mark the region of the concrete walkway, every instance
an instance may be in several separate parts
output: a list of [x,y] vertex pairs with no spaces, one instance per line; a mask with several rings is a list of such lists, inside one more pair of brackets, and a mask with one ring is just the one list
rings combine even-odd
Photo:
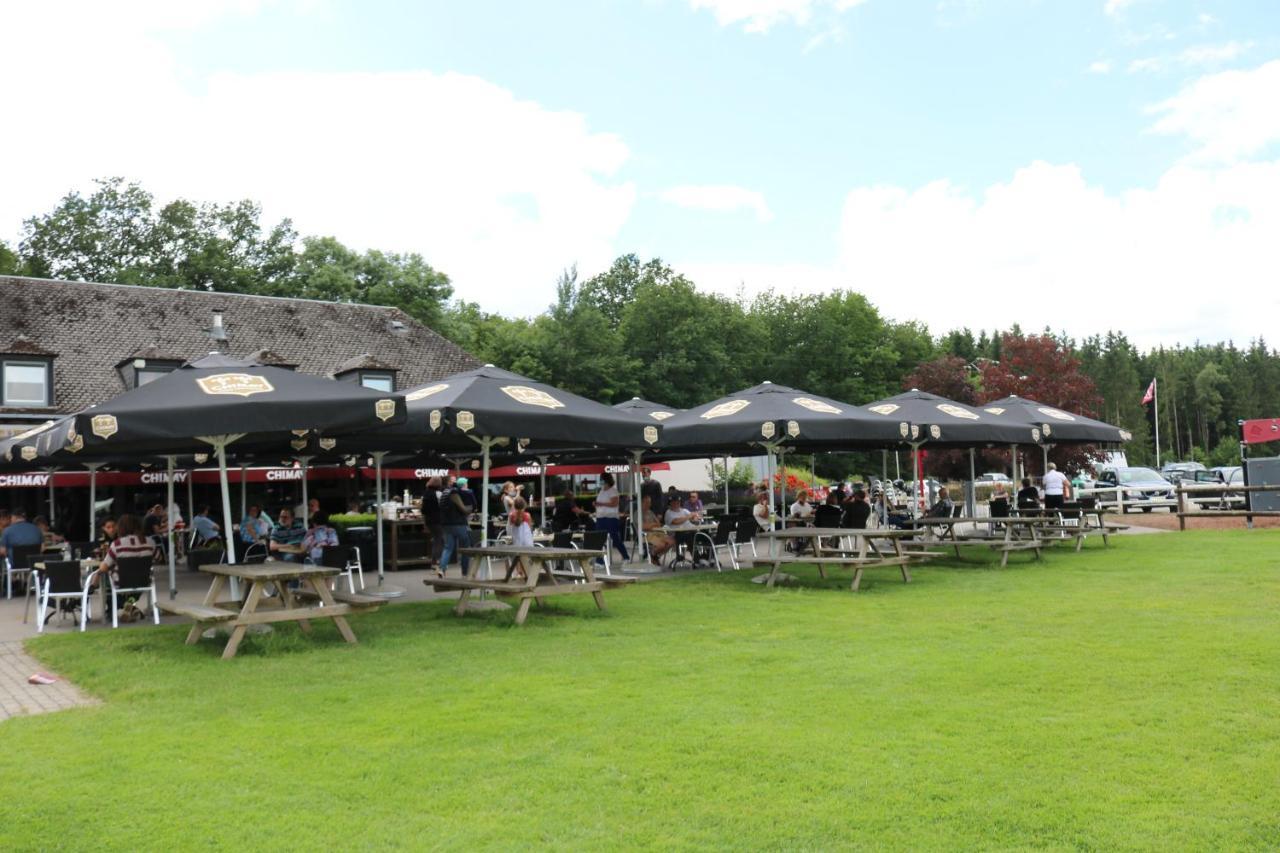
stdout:
[[36,685],[28,683],[28,678],[35,673],[44,671],[36,661],[24,652],[21,641],[0,642],[0,722],[16,716],[51,712],[79,706],[97,704],[98,700],[83,693],[70,682],[60,677],[54,684]]

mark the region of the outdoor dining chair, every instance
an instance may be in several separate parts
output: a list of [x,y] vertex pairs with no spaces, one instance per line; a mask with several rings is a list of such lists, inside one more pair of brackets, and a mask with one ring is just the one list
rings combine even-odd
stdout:
[[270,555],[267,547],[264,543],[258,542],[254,542],[246,547],[240,558],[240,562],[244,564],[258,564],[265,563]]
[[[80,610],[80,631],[84,631],[90,614],[88,588],[82,584],[80,562],[71,560],[44,562],[44,569],[36,574],[35,581],[37,585],[37,632],[42,633],[47,622],[56,612],[71,613],[75,615],[76,610]],[[52,603],[55,610],[49,611]]]
[[34,558],[41,553],[43,547],[40,543],[32,545],[16,545],[11,548],[7,556],[5,565],[6,581],[6,599],[12,599],[14,576],[20,577],[24,583],[29,583],[32,572],[31,565]]
[[138,595],[146,593],[155,625],[159,623],[159,612],[151,556],[123,557],[118,560],[114,573],[108,573],[108,578],[113,629],[118,627],[118,619],[121,597],[131,593]]
[[325,567],[339,569],[338,574],[332,579],[335,587],[339,578],[346,577],[349,592],[355,594],[355,577],[358,573],[360,590],[364,589],[363,573],[358,547],[338,545],[340,546],[323,546],[320,564]]
[[740,549],[746,547],[750,548],[752,556],[758,556],[754,541],[758,528],[757,521],[751,516],[737,518],[733,542],[733,550],[735,562],[738,558]]
[[718,572],[722,570],[719,552],[723,549],[728,554],[731,566],[735,571],[739,568],[733,544],[733,534],[736,528],[737,522],[736,518],[726,516],[720,519],[713,534],[698,532],[698,539],[709,553]]
[[605,574],[611,574],[611,560],[612,548],[608,531],[588,531],[583,534],[582,549],[587,550],[598,550],[604,552],[604,558]]
[[674,571],[677,567],[684,565],[691,569],[695,568],[694,557],[694,551],[696,547],[698,534],[696,530],[677,530],[672,533],[675,545],[671,550],[673,556],[669,567]]

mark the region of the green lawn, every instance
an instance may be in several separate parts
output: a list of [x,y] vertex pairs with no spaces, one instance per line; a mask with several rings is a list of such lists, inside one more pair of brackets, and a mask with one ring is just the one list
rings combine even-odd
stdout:
[[870,573],[863,593],[848,593],[848,575],[821,584],[806,566],[804,587],[765,591],[743,574],[688,576],[608,594],[609,613],[597,615],[588,597],[532,613],[525,628],[512,627],[510,612],[454,617],[445,603],[394,606],[353,621],[361,645],[345,647],[330,625],[308,640],[291,627],[245,642],[236,661],[219,661],[220,642],[184,647],[179,627],[45,637],[29,645],[40,658],[106,701],[97,707],[0,723],[0,848],[94,847],[145,848],[553,847],[914,848],[1261,848],[1280,842],[1280,540],[1280,530],[1168,534],[1090,542],[1082,554],[1052,549],[1041,564],[1019,554],[1001,571],[981,552],[919,568],[907,587],[889,569]]

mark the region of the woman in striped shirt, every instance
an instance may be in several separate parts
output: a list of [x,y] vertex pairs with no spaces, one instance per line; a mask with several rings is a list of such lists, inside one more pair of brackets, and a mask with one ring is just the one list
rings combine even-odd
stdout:
[[122,558],[143,557],[152,558],[154,553],[154,546],[145,538],[140,520],[134,515],[124,514],[116,521],[116,537],[107,548],[107,552],[98,570],[99,574],[113,571],[113,576],[118,580],[114,573],[118,560]]

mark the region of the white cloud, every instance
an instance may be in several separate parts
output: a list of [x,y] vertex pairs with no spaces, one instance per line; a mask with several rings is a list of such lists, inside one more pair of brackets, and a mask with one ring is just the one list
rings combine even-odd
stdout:
[[1137,0],[1106,0],[1104,7],[1104,13],[1109,16],[1115,17],[1123,13],[1126,9],[1134,4]]
[[1203,77],[1173,97],[1154,106],[1151,111],[1160,117],[1152,129],[1158,133],[1186,136],[1199,146],[1195,159],[1205,161],[1233,161],[1258,154],[1280,141],[1280,110],[1276,110],[1276,93],[1280,91],[1280,60],[1274,60],[1251,70],[1231,70]]
[[659,196],[662,200],[683,208],[721,212],[731,212],[741,210],[753,211],[758,221],[765,222],[773,220],[773,216],[762,193],[737,186],[727,185],[688,185],[674,187],[660,192]]
[[741,25],[744,31],[754,33],[764,33],[779,23],[808,24],[817,10],[824,10],[838,13],[862,4],[866,0],[688,0],[694,10],[710,9],[721,26]]
[[[258,199],[268,220],[291,215],[302,234],[331,234],[354,247],[421,252],[432,264],[452,275],[458,295],[506,313],[531,313],[545,308],[555,276],[566,264],[605,265],[615,254],[613,241],[633,206],[636,188],[616,176],[630,153],[619,137],[590,129],[582,115],[551,110],[474,76],[420,72],[222,74],[185,86],[172,54],[139,28],[149,10],[169,11],[170,3],[143,6],[130,26],[102,10],[87,30],[77,25],[59,31],[59,61],[48,63],[46,39],[18,39],[0,58],[0,90],[8,111],[39,132],[7,133],[0,144],[6,176],[0,199],[0,235],[12,241],[24,216],[50,209],[67,190],[87,187],[93,177],[116,175],[139,179],[163,201],[178,196],[200,200]],[[54,13],[12,11],[0,14],[0,28],[10,32],[53,31]],[[31,68],[40,68],[39,86],[32,86]],[[177,26],[205,19],[177,16]]]
[[1174,66],[1191,68],[1217,66],[1238,58],[1254,47],[1253,41],[1230,41],[1222,44],[1207,44],[1192,46],[1172,56],[1157,56],[1135,59],[1128,66],[1129,72],[1159,72]]
[[1274,277],[1280,256],[1280,159],[1245,160],[1280,142],[1280,120],[1272,106],[1280,84],[1280,61],[1246,72],[1228,72],[1205,77],[1159,107],[1158,131],[1185,135],[1202,148],[1198,154],[1168,168],[1152,187],[1111,192],[1089,182],[1076,165],[1035,162],[1015,171],[1010,179],[974,192],[944,179],[914,189],[895,186],[861,186],[847,193],[837,239],[839,259],[831,265],[676,264],[689,275],[726,293],[754,293],[770,287],[786,292],[820,292],[847,286],[863,292],[892,318],[925,320],[936,333],[956,327],[1054,329],[1082,335],[1117,328],[1143,346],[1233,339],[1241,343],[1273,332],[1271,322],[1280,312]]
[[1087,72],[1096,74],[1109,74],[1113,69],[1113,62],[1108,59],[1094,61],[1088,65]]

